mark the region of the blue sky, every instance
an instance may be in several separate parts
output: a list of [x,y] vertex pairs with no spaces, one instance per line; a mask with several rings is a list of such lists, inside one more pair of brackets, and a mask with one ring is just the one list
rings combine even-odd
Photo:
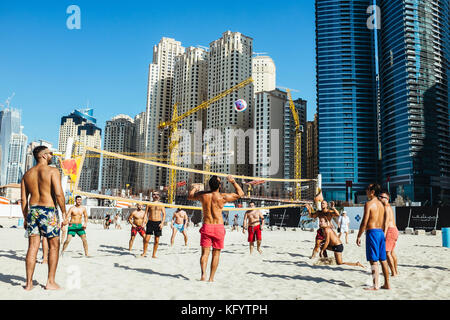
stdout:
[[[22,110],[22,124],[29,141],[43,139],[52,142],[57,147],[60,118],[75,109],[86,105],[88,101],[98,119],[98,124],[103,130],[105,121],[120,113],[128,114],[132,117],[145,110],[148,65],[152,59],[153,46],[163,37],[170,37],[182,42],[184,47],[201,45],[207,46],[228,30],[240,32],[254,38],[254,52],[266,52],[274,59],[277,69],[277,85],[300,90],[292,93],[294,98],[302,98],[308,100],[308,119],[312,120],[316,107],[314,0],[288,1],[151,1],[99,1],[95,0],[49,1],[0,1],[0,104],[15,92],[11,105]],[[81,30],[69,30],[66,26],[67,15],[66,10],[73,3],[81,8]]]

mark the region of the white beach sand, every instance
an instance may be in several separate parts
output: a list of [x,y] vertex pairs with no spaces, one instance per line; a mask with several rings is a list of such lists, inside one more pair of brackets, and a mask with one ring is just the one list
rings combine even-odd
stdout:
[[[251,257],[248,253],[247,235],[227,229],[225,244],[214,283],[200,282],[200,265],[199,228],[192,227],[188,228],[189,246],[185,249],[182,234],[177,234],[174,248],[170,248],[171,228],[164,227],[158,252],[158,259],[151,259],[153,240],[149,244],[149,254],[147,258],[136,258],[142,251],[142,242],[140,236],[136,237],[132,254],[127,251],[131,227],[123,223],[123,230],[104,230],[100,224],[88,224],[87,236],[91,258],[84,258],[82,243],[78,237],[73,239],[58,266],[56,281],[65,289],[58,291],[45,291],[42,286],[46,283],[47,265],[37,264],[34,277],[36,287],[29,293],[22,288],[25,283],[25,259],[27,244],[23,228],[8,228],[18,220],[0,219],[0,251],[0,299],[111,299],[115,300],[140,299],[244,300],[257,299],[265,300],[326,299],[350,300],[355,299],[384,299],[388,300],[405,299],[433,300],[450,298],[450,249],[442,247],[441,236],[424,235],[420,236],[401,234],[396,248],[399,259],[399,276],[391,279],[392,290],[382,290],[371,292],[363,290],[371,281],[369,264],[365,261],[364,236],[361,248],[355,245],[356,233],[349,236],[349,244],[344,246],[344,261],[354,262],[359,261],[366,266],[365,270],[357,267],[316,265],[309,258],[312,251],[315,233],[291,229],[273,231],[263,230],[262,256],[255,251]],[[37,256],[40,261],[42,256],[41,250]],[[80,288],[70,288],[77,285],[79,279]]]

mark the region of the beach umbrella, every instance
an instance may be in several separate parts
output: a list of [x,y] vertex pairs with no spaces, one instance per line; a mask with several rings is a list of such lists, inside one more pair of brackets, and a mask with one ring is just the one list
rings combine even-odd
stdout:
[[0,195],[0,204],[10,204],[10,200],[5,197],[1,197]]

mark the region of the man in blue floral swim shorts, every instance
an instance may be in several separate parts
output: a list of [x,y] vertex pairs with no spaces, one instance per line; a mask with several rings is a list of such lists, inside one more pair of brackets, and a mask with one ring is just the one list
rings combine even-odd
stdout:
[[52,153],[46,146],[38,146],[32,151],[37,164],[25,173],[21,182],[21,203],[24,220],[24,226],[27,231],[29,244],[26,259],[26,283],[25,290],[29,290],[33,289],[33,275],[41,236],[47,238],[49,247],[48,268],[48,279],[45,289],[50,290],[55,290],[60,289],[59,285],[55,282],[55,276],[59,257],[60,239],[60,223],[56,203],[58,204],[62,212],[64,219],[63,225],[67,225],[67,221],[64,195],[62,187],[60,174],[57,168],[49,166],[52,162]]

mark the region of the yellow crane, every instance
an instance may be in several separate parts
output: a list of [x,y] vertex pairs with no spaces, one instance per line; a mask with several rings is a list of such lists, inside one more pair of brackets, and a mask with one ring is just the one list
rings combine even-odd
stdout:
[[[292,114],[295,125],[295,132],[294,167],[294,179],[301,179],[301,142],[303,130],[303,126],[300,123],[299,117],[294,103],[291,94],[291,90],[286,88],[287,93],[289,102],[290,109]],[[297,182],[295,190],[295,200],[301,200],[301,183]]]
[[[252,76],[238,84],[228,89],[211,99],[206,101],[184,113],[184,114],[178,116],[177,111],[177,104],[175,104],[171,120],[167,122],[163,122],[159,124],[158,128],[161,130],[170,127],[171,132],[169,140],[169,150],[171,165],[175,165],[177,161],[178,153],[178,145],[179,141],[178,130],[178,123],[182,120],[195,113],[201,110],[207,109],[210,105],[220,100],[225,97],[231,93],[244,87],[253,82]],[[168,203],[172,204],[174,199],[175,194],[176,182],[176,170],[171,170],[169,178],[168,198]]]

